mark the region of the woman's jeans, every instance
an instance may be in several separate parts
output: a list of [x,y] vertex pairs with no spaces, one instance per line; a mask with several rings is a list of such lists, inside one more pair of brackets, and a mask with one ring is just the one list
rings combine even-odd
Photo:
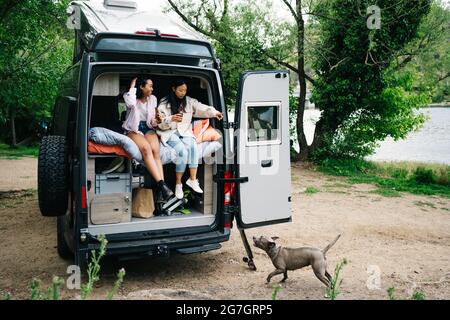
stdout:
[[198,155],[197,142],[194,137],[187,136],[181,137],[178,132],[174,132],[171,136],[167,142],[167,144],[175,150],[177,154],[177,160],[175,161],[176,167],[176,172],[183,172],[186,170],[186,166],[189,165],[189,168],[198,168]]

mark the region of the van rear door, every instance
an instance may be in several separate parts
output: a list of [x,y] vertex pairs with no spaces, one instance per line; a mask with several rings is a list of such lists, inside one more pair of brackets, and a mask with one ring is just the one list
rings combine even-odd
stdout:
[[235,181],[239,181],[236,185],[236,220],[240,228],[248,228],[291,221],[291,182],[290,159],[289,118],[289,77],[287,71],[255,71],[246,73],[241,76],[235,112],[235,143],[234,147],[235,155]]

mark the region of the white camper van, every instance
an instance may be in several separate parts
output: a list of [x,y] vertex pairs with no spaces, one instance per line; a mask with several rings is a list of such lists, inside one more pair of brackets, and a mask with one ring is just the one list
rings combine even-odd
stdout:
[[[107,254],[129,259],[150,256],[204,252],[221,248],[220,243],[228,240],[234,220],[242,236],[248,257],[244,258],[254,269],[251,252],[244,231],[249,228],[291,221],[291,183],[289,149],[289,74],[285,71],[250,71],[243,74],[239,85],[234,119],[229,119],[225,102],[220,66],[211,44],[199,34],[161,14],[157,15],[142,10],[130,1],[104,1],[104,3],[77,1],[71,3],[69,13],[76,16],[74,62],[62,78],[54,109],[53,120],[41,144],[38,167],[38,191],[40,210],[43,215],[57,217],[57,246],[60,257],[74,258],[77,265],[85,267],[91,251],[99,248],[98,235],[105,235],[108,240]],[[115,153],[89,151],[89,130],[100,127],[120,133],[124,106],[123,95],[135,74],[148,75],[155,84],[154,95],[159,99],[166,96],[173,78],[182,77],[189,80],[189,95],[225,114],[222,120],[210,119],[210,125],[221,134],[220,147],[201,161],[198,170],[199,181],[204,193],[180,202],[174,201],[167,214],[143,218],[133,217],[134,189],[139,188],[151,188],[154,183],[143,166],[132,159]],[[173,163],[165,163],[164,170],[166,183],[173,189],[175,182]],[[119,171],[104,170],[113,161],[122,163]],[[177,207],[187,209],[188,213],[176,212]]]

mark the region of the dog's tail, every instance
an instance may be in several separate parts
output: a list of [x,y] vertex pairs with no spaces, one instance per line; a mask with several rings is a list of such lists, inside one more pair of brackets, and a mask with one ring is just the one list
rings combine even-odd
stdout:
[[334,240],[325,247],[322,251],[324,255],[325,255],[330,248],[336,243],[339,238],[340,238],[341,234],[339,234]]

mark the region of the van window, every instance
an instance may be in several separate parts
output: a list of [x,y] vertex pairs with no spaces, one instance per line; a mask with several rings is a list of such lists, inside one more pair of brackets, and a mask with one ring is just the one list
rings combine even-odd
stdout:
[[93,51],[122,52],[130,52],[149,53],[165,55],[171,55],[188,56],[202,58],[210,58],[212,57],[211,53],[206,46],[199,44],[163,40],[139,39],[113,38],[104,38],[99,40]]
[[279,105],[247,105],[248,128],[248,132],[247,141],[250,142],[279,141]]

